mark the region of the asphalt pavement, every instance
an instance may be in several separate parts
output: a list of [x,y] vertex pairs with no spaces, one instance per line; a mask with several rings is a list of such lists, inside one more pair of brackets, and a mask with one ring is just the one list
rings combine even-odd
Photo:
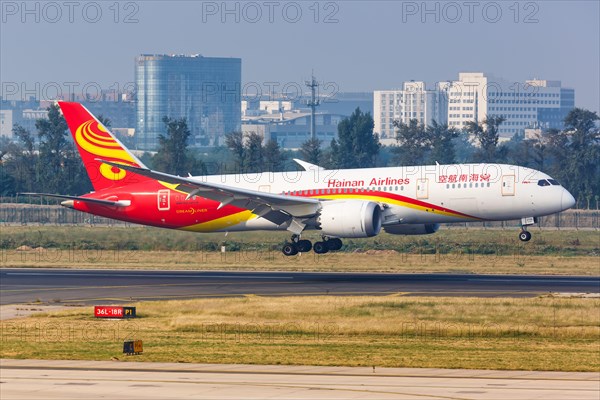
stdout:
[[555,276],[444,274],[323,273],[304,272],[243,272],[199,271],[112,270],[38,269],[0,269],[0,305],[28,303],[71,303],[90,304],[169,299],[180,299],[253,295],[274,296],[314,295],[387,295],[392,294],[442,296],[498,297],[529,297],[552,293],[600,293],[600,276]]

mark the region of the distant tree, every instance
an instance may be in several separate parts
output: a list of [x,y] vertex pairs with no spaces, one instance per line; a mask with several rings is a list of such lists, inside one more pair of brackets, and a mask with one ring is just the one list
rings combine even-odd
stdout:
[[587,206],[589,209],[591,201],[600,191],[600,132],[596,124],[599,119],[598,113],[584,109],[576,108],[569,112],[564,121],[565,127],[562,134],[568,137],[566,165],[565,164],[569,185],[575,196],[581,201],[585,200]]
[[433,120],[426,130],[427,135],[430,145],[431,151],[429,157],[430,163],[450,164],[456,162],[456,154],[454,146],[454,140],[459,136],[459,132],[455,129],[450,127],[446,124],[439,124],[437,121]]
[[4,197],[9,196],[14,196],[17,192],[16,185],[16,181],[14,177],[9,173],[8,169],[5,164],[0,162],[0,196]]
[[569,142],[569,138],[566,133],[557,129],[548,129],[544,134],[543,139],[546,144],[549,161],[548,173],[560,181],[565,183],[569,173],[565,167],[568,162],[569,156],[567,151]]
[[158,170],[164,171],[173,174],[184,176],[189,173],[198,174],[204,173],[205,169],[204,164],[191,153],[187,147],[191,133],[189,129],[185,118],[173,119],[166,116],[163,119],[166,129],[166,135],[160,134],[158,138],[159,140],[159,147],[157,152],[153,159],[153,166]]
[[478,161],[485,162],[496,162],[499,157],[498,149],[499,131],[499,127],[505,120],[505,118],[500,116],[487,116],[481,124],[476,121],[468,121],[466,124],[466,130],[476,138],[480,145],[480,150],[476,154]]
[[363,113],[358,107],[350,117],[343,119],[338,125],[338,138],[332,140],[330,152],[331,156],[330,165],[334,168],[361,168],[374,167],[376,163],[376,158],[379,152],[381,145],[379,141],[378,135],[373,133],[374,124],[372,116],[368,113]]
[[97,118],[100,123],[107,129],[111,127],[112,123],[110,119],[101,114]]
[[151,153],[149,152],[144,152],[139,158],[142,163],[149,168],[153,169],[157,169],[154,166],[153,161],[153,157]]
[[285,156],[276,140],[270,139],[264,147],[264,154],[265,170],[270,171],[282,171],[286,157]]
[[234,160],[239,167],[239,171],[242,171],[244,167],[245,156],[244,137],[242,131],[237,131],[226,134],[225,144],[230,151],[234,155]]
[[321,147],[322,141],[316,138],[312,138],[305,141],[302,145],[300,149],[300,157],[305,161],[316,165],[320,165],[323,154]]
[[38,189],[42,189],[50,193],[62,193],[69,192],[68,188],[73,182],[73,173],[69,171],[66,161],[68,157],[73,156],[73,150],[72,141],[69,140],[67,124],[60,112],[59,106],[54,104],[48,107],[48,118],[38,119],[35,124],[40,142],[39,146],[40,172],[40,177]]
[[263,138],[261,135],[255,132],[250,132],[246,138],[245,149],[244,168],[244,172],[261,172],[265,167],[265,154],[264,149],[262,144]]
[[547,171],[549,162],[549,151],[546,139],[542,137],[536,137],[525,139],[521,134],[515,134],[505,147],[507,148],[508,162],[512,164],[529,167],[538,170]]
[[455,162],[460,163],[464,163],[473,162],[476,149],[469,139],[469,135],[465,132],[460,131],[457,138],[453,139],[452,142],[455,152]]
[[11,142],[7,144],[4,150],[6,154],[5,168],[5,172],[13,177],[16,192],[29,192],[37,190],[39,178],[38,174],[39,162],[39,155],[36,150],[34,138],[30,131],[18,124],[14,124],[12,129],[13,135],[18,140],[15,142]]
[[395,155],[393,161],[403,166],[424,164],[431,146],[431,142],[426,127],[418,122],[416,119],[412,119],[406,124],[398,120],[393,121],[393,124],[396,129],[396,141],[398,145],[392,149]]

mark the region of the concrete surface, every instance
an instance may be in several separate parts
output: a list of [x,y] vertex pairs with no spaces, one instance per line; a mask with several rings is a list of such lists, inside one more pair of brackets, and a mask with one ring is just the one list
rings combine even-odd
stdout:
[[598,400],[600,396],[600,373],[587,373],[477,370],[379,368],[322,367],[298,366],[260,366],[238,365],[77,361],[14,360],[1,359],[0,364],[0,396],[1,400],[22,399],[160,399],[391,399],[491,399]]

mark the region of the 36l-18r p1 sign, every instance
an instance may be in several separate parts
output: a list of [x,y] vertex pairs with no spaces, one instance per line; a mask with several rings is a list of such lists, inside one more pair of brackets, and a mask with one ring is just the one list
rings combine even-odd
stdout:
[[136,315],[136,307],[111,306],[94,306],[94,316],[97,318],[134,318]]

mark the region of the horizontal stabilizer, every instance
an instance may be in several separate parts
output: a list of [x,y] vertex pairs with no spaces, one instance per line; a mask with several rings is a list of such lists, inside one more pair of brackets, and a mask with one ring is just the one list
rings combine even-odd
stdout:
[[[114,201],[84,197],[63,195],[52,194],[42,193],[18,193],[21,195],[33,196],[42,197],[48,197],[69,200],[78,201],[107,206],[116,207],[124,207],[129,206],[131,202],[128,200]],[[68,206],[68,204],[64,204],[62,205]]]

